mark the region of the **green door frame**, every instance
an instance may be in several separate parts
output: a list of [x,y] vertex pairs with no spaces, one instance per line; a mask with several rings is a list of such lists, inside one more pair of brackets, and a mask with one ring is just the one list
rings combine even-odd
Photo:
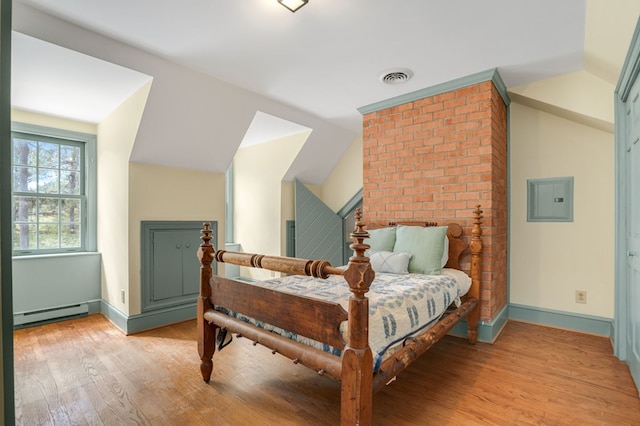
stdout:
[[[614,326],[614,353],[620,360],[629,361],[629,350],[626,337],[629,325],[629,313],[627,309],[626,299],[629,291],[626,261],[627,254],[626,235],[627,210],[625,206],[624,181],[627,175],[627,166],[625,160],[625,149],[627,141],[626,116],[626,105],[630,90],[640,73],[640,42],[639,27],[637,25],[614,93],[615,123],[615,223],[615,303]],[[640,392],[640,381],[636,377],[640,375],[640,365],[629,365]]]
[[12,265],[12,238],[7,238],[11,233],[11,169],[10,165],[11,149],[11,55],[12,0],[0,0],[0,129],[0,233],[3,237],[0,241],[0,298],[2,341],[2,361],[3,402],[0,408],[5,425],[15,425],[14,372],[13,343]]

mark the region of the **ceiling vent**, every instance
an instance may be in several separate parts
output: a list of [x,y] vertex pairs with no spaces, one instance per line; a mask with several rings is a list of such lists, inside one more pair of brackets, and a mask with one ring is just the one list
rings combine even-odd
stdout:
[[396,68],[398,69],[393,69],[383,72],[380,76],[380,81],[386,84],[399,84],[404,83],[410,79],[413,75],[412,71],[408,69],[404,68]]

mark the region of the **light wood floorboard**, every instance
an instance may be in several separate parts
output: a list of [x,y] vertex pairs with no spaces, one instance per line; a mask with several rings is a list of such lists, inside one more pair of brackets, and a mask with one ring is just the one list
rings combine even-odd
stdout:
[[[195,321],[189,321],[130,336],[126,336],[100,314],[82,318],[15,331],[15,368],[16,424],[24,425],[339,425],[339,383],[292,362],[244,339],[238,339],[214,356],[214,370],[210,384],[202,382],[196,348]],[[640,425],[640,400],[626,364],[613,357],[610,341],[606,338],[511,321],[495,344],[470,345],[463,339],[447,336],[388,386],[374,396],[374,425]]]

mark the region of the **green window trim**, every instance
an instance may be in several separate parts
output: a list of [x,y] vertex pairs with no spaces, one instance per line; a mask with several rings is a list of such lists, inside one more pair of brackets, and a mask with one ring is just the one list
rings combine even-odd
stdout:
[[[14,170],[25,169],[40,176],[48,173],[56,178],[44,182],[37,178],[31,182],[34,187],[17,188],[12,182],[12,200],[17,197],[31,204],[34,214],[30,217],[24,216],[21,224],[15,217],[15,207],[12,201],[12,235],[14,256],[42,255],[87,252],[95,252],[97,248],[97,204],[96,135],[23,123],[12,122],[12,149],[16,140],[34,141],[37,154],[41,146],[57,145],[58,153],[78,153],[81,160],[78,166],[65,164],[59,159],[51,164],[45,164],[44,160],[37,159],[26,164],[13,164],[21,161],[12,155],[12,179],[16,179]],[[59,232],[57,243],[45,248],[40,248],[31,241],[29,248],[21,249],[15,246],[15,229],[16,223],[26,228],[31,227],[37,228],[48,227],[53,229],[67,227],[80,230],[80,237],[72,244],[65,244]],[[62,181],[64,175],[77,184],[64,189],[57,183]],[[58,217],[49,221],[43,217],[49,208],[52,215]],[[68,214],[64,215],[66,205]],[[74,215],[79,211],[78,217]]]

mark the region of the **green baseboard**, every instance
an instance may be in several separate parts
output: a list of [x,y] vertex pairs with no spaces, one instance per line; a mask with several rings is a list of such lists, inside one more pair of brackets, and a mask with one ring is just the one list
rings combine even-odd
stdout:
[[[478,326],[478,341],[488,343],[493,343],[498,337],[505,325],[508,319],[508,308],[505,306],[491,322],[481,321]],[[449,334],[460,337],[466,338],[468,335],[466,318],[464,319],[452,329]]]
[[604,336],[612,338],[614,329],[613,319],[567,312],[516,304],[509,304],[509,318],[511,319],[543,325],[575,331]]
[[[478,340],[482,342],[493,343],[497,338],[509,319],[591,334],[612,338],[614,329],[613,319],[554,310],[515,304],[509,304],[491,322],[481,322],[478,327]],[[458,324],[451,330],[450,334],[460,337],[467,337],[467,324],[465,319]]]
[[100,312],[119,328],[127,335],[180,322],[196,318],[196,304],[192,303],[188,304],[155,310],[131,316],[127,316],[106,302],[102,301]]

